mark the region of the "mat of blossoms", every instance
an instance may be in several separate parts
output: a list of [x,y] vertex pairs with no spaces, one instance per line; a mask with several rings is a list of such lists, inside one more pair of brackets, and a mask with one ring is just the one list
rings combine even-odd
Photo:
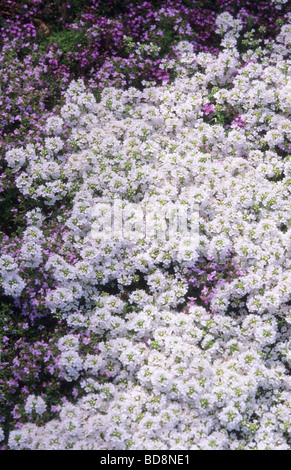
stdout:
[[[18,14],[18,2],[7,2],[1,26],[0,74],[2,117],[1,145],[0,240],[0,445],[2,450],[290,450],[291,394],[290,368],[291,362],[291,119],[291,13],[285,0],[260,2],[253,8],[248,1],[220,0],[212,10],[207,2],[126,2],[123,10],[115,1],[107,12],[104,1],[80,2],[80,10],[70,13],[73,3],[63,2],[66,10],[41,10],[42,2],[23,2]],[[76,50],[67,43],[72,36],[78,43]],[[57,29],[53,30],[52,15],[58,15]],[[23,4],[32,9],[31,13],[23,11]]]

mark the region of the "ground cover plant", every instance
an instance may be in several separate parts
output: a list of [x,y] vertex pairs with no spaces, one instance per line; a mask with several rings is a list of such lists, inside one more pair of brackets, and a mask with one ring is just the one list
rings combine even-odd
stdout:
[[[285,2],[220,1],[214,2],[50,2],[7,2],[1,26],[1,150],[2,154],[0,287],[1,293],[0,437],[3,449],[290,449],[290,223],[290,164],[291,101],[290,60],[291,17]],[[127,208],[152,207],[159,215],[170,205],[196,204],[199,230],[193,239],[186,236],[125,238],[120,232],[104,238],[99,229],[109,215],[100,208],[110,209],[117,200]]]

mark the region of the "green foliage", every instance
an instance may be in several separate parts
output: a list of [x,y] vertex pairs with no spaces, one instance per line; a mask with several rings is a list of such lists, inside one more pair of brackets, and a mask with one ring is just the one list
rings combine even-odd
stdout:
[[80,44],[81,46],[88,45],[89,41],[85,34],[86,34],[86,29],[82,30],[72,30],[52,31],[51,35],[47,38],[45,42],[42,39],[42,46],[45,50],[45,46],[47,43],[51,45],[56,43],[61,52],[65,53],[69,53],[70,51],[74,51],[77,45]]

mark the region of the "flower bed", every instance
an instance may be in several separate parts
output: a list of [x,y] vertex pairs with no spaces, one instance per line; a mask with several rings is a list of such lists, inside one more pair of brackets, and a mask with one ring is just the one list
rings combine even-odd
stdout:
[[[4,206],[15,213],[13,220],[7,214],[1,237],[0,279],[3,296],[1,322],[3,328],[1,368],[1,389],[3,434],[9,449],[290,449],[290,192],[290,67],[287,53],[291,35],[290,16],[272,4],[270,15],[280,11],[285,23],[273,25],[274,39],[263,30],[246,31],[246,14],[239,2],[220,2],[210,34],[218,40],[214,50],[183,32],[169,46],[148,34],[150,25],[161,24],[164,12],[153,12],[151,4],[143,4],[149,23],[139,20],[139,1],[133,13],[115,11],[115,18],[95,20],[99,4],[66,28],[81,32],[87,21],[93,25],[82,38],[93,47],[96,36],[105,55],[95,70],[82,76],[82,59],[87,56],[81,43],[80,52],[62,51],[64,62],[56,62],[54,54],[61,50],[60,43],[46,52],[50,73],[60,78],[51,90],[43,84],[39,92],[53,97],[49,109],[42,105],[43,124],[19,145],[24,136],[21,128],[19,140],[15,140],[15,129],[8,129],[12,143],[5,140],[4,183]],[[103,231],[114,203],[124,204],[126,223],[142,207],[156,210],[156,230],[149,236],[126,237],[119,230],[109,236]],[[163,224],[162,214],[173,205],[180,208],[191,203],[196,209],[197,230],[193,236],[162,234]],[[118,67],[125,62],[127,71],[139,60],[136,72],[122,83]],[[171,5],[174,25],[180,11],[187,17],[191,8],[178,3]],[[123,49],[116,53],[102,45],[105,36],[118,50],[120,37]],[[34,76],[47,73],[45,62],[34,67]],[[125,37],[114,34],[126,26],[134,29]],[[53,109],[54,100],[59,101],[66,84],[65,75],[70,81],[57,108]],[[168,70],[170,64],[171,74],[159,76],[152,70]],[[255,13],[262,19],[264,9],[260,3]],[[27,55],[16,67],[35,60]],[[136,38],[142,43],[131,53]],[[13,78],[13,86],[25,86]]]

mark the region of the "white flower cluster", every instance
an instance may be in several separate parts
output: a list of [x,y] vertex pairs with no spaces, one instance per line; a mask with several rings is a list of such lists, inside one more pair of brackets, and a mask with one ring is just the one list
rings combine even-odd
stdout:
[[16,298],[20,296],[22,292],[26,285],[25,281],[21,277],[19,274],[19,268],[18,264],[11,255],[4,255],[6,254],[0,256],[0,284],[3,289],[5,294]]
[[[287,437],[290,424],[290,376],[286,375],[285,363],[287,354],[281,346],[286,346],[287,331],[278,331],[275,319],[271,316],[247,315],[233,319],[219,314],[212,317],[201,307],[191,307],[189,314],[159,309],[152,305],[146,305],[141,311],[127,314],[123,320],[116,320],[118,333],[116,338],[112,327],[114,307],[104,318],[104,327],[108,332],[107,340],[99,344],[100,355],[88,355],[84,361],[84,367],[92,376],[80,382],[87,394],[75,405],[64,403],[59,420],[55,420],[40,428],[30,423],[11,433],[9,444],[11,448],[49,449],[252,449],[288,449]],[[60,345],[76,352],[77,341],[67,335]],[[97,377],[101,370],[111,373],[112,383],[102,385]],[[113,302],[110,295],[106,306]]]
[[48,118],[46,124],[45,129],[48,135],[54,135],[62,133],[63,127],[64,122],[62,118],[58,116],[53,116]]
[[66,335],[59,340],[58,345],[59,350],[60,348],[61,354],[58,363],[60,369],[67,381],[71,381],[75,380],[79,377],[79,373],[83,368],[83,362],[82,358],[78,354],[79,343],[76,337],[72,335]]
[[[32,154],[16,177],[19,191],[50,206],[65,196],[72,201],[72,212],[65,222],[63,248],[48,260],[45,267],[55,280],[56,287],[47,294],[47,304],[52,313],[64,318],[71,327],[86,329],[102,338],[97,354],[80,355],[78,341],[68,335],[60,340],[62,370],[68,381],[77,380],[83,370],[82,386],[86,394],[76,405],[64,403],[59,418],[41,427],[30,424],[10,433],[9,446],[13,449],[283,449],[290,447],[290,309],[291,295],[290,254],[291,248],[290,159],[283,156],[290,141],[290,63],[285,61],[290,25],[285,25],[273,47],[255,51],[252,63],[242,64],[249,56],[240,57],[235,45],[239,23],[234,27],[229,14],[218,17],[218,25],[225,36],[223,40],[224,49],[217,57],[204,53],[194,54],[189,43],[180,44],[181,58],[177,66],[178,78],[168,87],[121,90],[106,88],[98,105],[81,81],[71,83],[61,113],[63,122],[71,127],[71,155],[63,159],[61,141],[47,141],[40,155]],[[106,220],[104,213],[96,214],[96,205],[113,203],[117,198],[125,203],[153,204],[157,209],[157,219],[166,203],[187,204],[190,200],[199,206],[199,240],[184,238],[126,240],[118,233],[109,239],[91,229]],[[192,306],[189,311],[179,311],[187,293],[187,283],[181,274],[200,257],[212,257],[215,263],[223,264],[230,249],[242,274],[232,281],[218,286],[211,302],[215,314],[211,317],[203,307]],[[203,110],[211,100],[216,112],[216,122],[205,122]],[[77,254],[77,260],[72,266],[64,259],[67,252]],[[104,373],[111,377],[109,383],[101,385],[99,376]],[[1,269],[9,269],[9,260],[2,259]],[[59,126],[58,121],[51,120],[49,126]],[[236,112],[240,115],[241,125],[237,125]],[[228,128],[219,122],[228,119]]]
[[27,225],[30,226],[35,226],[39,228],[43,225],[42,224],[43,216],[40,208],[37,208],[27,212],[26,215]]
[[219,34],[224,35],[227,33],[227,36],[231,31],[231,34],[235,34],[236,35],[243,27],[241,21],[238,19],[234,19],[232,15],[228,12],[225,12],[217,16],[215,23],[216,23],[217,29]]
[[37,398],[36,396],[31,394],[27,398],[25,405],[25,412],[29,414],[31,414],[34,412],[39,415],[41,415],[45,412],[47,407],[45,402],[42,397],[38,396]]
[[[22,260],[26,267],[38,267],[42,261],[42,250],[41,245],[43,241],[44,236],[41,230],[34,226],[30,226],[23,232],[23,243],[20,251]],[[36,223],[40,222],[37,218]],[[36,217],[33,218],[36,219]]]

